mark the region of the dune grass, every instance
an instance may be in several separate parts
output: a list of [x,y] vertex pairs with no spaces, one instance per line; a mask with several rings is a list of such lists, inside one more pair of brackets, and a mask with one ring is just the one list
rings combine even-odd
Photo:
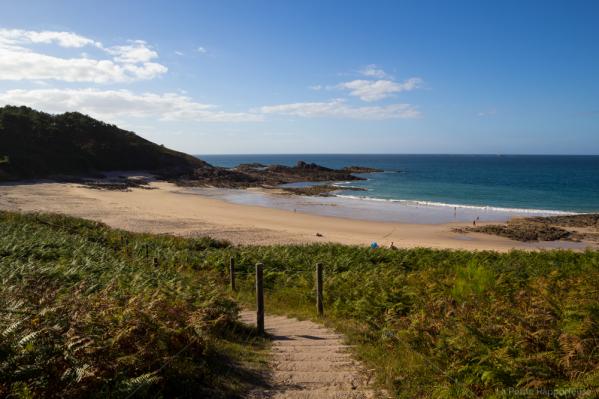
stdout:
[[[61,216],[0,213],[0,397],[235,397],[244,395],[259,380],[265,360],[265,342],[253,336],[254,331],[235,322],[239,304],[253,306],[254,263],[263,261],[267,311],[315,319],[314,266],[318,261],[325,265],[325,317],[321,320],[345,333],[360,358],[374,371],[379,384],[398,398],[543,397],[597,397],[599,386],[599,253],[562,251],[497,253],[422,249],[396,250],[330,245],[235,247],[210,239],[188,239],[169,236],[126,233],[100,224]],[[230,293],[227,287],[229,257],[236,258],[238,293]]]

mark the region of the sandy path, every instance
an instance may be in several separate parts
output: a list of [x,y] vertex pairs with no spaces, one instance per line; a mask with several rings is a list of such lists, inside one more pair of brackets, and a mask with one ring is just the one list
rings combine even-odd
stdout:
[[[351,357],[341,335],[329,329],[310,321],[302,321],[282,316],[267,316],[265,318],[265,331],[272,336],[272,346],[270,390],[253,392],[250,397],[258,399],[266,398],[281,399],[357,399],[378,397],[369,385],[370,377],[363,366]],[[256,312],[252,311],[243,311],[240,319],[245,323],[255,325]]]

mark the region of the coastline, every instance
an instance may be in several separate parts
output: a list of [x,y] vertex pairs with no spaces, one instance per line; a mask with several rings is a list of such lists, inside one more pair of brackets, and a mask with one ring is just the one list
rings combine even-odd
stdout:
[[466,204],[448,203],[431,201],[399,199],[391,199],[363,196],[339,194],[335,197],[368,201],[387,202],[409,205],[419,206],[438,207],[464,209],[468,209],[483,212],[489,211],[496,212],[503,212],[518,216],[540,216],[563,215],[571,215],[580,214],[582,213],[557,210],[520,208],[513,208],[494,206],[470,205]]
[[318,195],[296,195],[280,189],[251,188],[243,190],[221,188],[196,187],[185,189],[186,193],[214,198],[241,205],[254,205],[291,211],[297,211],[324,216],[328,216],[367,221],[376,221],[418,224],[470,223],[474,220],[482,222],[505,222],[516,217],[571,215],[577,214],[572,212],[530,209],[518,209],[451,204],[425,201],[384,199],[355,196],[333,193],[322,196]]
[[452,228],[468,226],[472,223],[458,222],[434,224],[384,221],[360,220],[244,204],[237,204],[199,194],[166,182],[150,182],[151,190],[135,188],[128,192],[88,189],[72,183],[40,182],[0,186],[0,209],[29,212],[57,212],[104,222],[110,226],[138,232],[167,233],[188,236],[209,236],[242,245],[298,244],[333,242],[352,245],[368,245],[375,240],[379,245],[388,246],[393,241],[395,246],[407,248],[420,247],[459,249],[508,251],[512,249],[536,250],[557,248],[584,249],[587,244],[563,241],[526,243],[480,233],[461,234],[454,232]]

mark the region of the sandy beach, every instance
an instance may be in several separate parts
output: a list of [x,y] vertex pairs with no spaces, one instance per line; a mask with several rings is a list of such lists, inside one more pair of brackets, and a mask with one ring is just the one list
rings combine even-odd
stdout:
[[358,220],[231,203],[221,200],[193,194],[173,184],[164,182],[151,182],[152,189],[133,189],[128,192],[89,189],[73,183],[42,182],[38,183],[0,185],[0,209],[5,210],[31,212],[53,212],[67,214],[103,222],[113,227],[140,232],[164,233],[188,236],[209,236],[230,241],[235,244],[251,245],[319,243],[330,242],[358,245],[369,245],[373,240],[384,247],[393,242],[396,246],[405,248],[420,247],[507,251],[514,248],[522,249],[561,248],[584,249],[588,244],[560,241],[556,242],[524,243],[484,234],[471,233],[466,235],[453,232],[451,228],[469,225],[462,222],[439,224],[417,224]]

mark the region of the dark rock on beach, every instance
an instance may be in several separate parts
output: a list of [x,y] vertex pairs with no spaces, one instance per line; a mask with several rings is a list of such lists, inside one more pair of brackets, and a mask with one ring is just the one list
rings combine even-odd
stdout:
[[[364,180],[364,178],[353,175],[346,169],[332,169],[313,163],[307,163],[300,160],[295,166],[277,165],[266,165],[259,163],[242,164],[232,169],[221,168],[207,165],[194,171],[193,173],[182,176],[175,180],[176,184],[187,186],[210,186],[236,188],[257,187],[276,187],[283,184],[301,182],[320,182]],[[323,192],[332,190],[323,186],[318,186],[322,188],[305,188],[286,191],[301,193],[314,192],[317,196]],[[369,168],[358,168],[362,171]]]
[[321,166],[314,163],[307,163],[303,161],[299,161],[296,166],[292,167],[281,165],[270,165],[261,175],[267,180],[271,180],[277,184],[305,181],[340,181],[363,180],[365,179],[353,175],[345,170],[341,170],[333,169]]
[[234,168],[235,170],[240,171],[252,171],[263,170],[269,166],[259,163],[243,163]]
[[374,173],[383,172],[384,170],[376,168],[367,167],[359,166],[348,166],[343,168],[343,170],[349,173]]
[[331,196],[331,193],[342,190],[361,191],[366,191],[366,188],[354,187],[342,187],[331,185],[324,184],[326,185],[317,185],[306,187],[286,187],[281,189],[287,193],[296,195],[315,196],[319,196],[326,197]]
[[493,224],[473,227],[469,227],[454,229],[459,233],[477,232],[495,235],[509,238],[514,240],[526,242],[531,241],[552,241],[559,240],[580,241],[584,240],[591,241],[599,241],[599,214],[582,214],[578,215],[572,215],[541,217],[518,218],[509,221],[505,224]]
[[566,239],[570,238],[570,232],[561,228],[538,223],[514,222],[509,222],[505,225],[489,225],[474,227],[469,227],[466,231],[485,233],[509,238],[518,241],[528,242],[529,241],[552,241]]
[[566,227],[576,227],[580,228],[589,227],[594,227],[599,229],[599,214],[580,214],[576,215],[570,215],[543,217],[535,217],[527,218],[528,221],[535,222],[546,223],[559,226]]

